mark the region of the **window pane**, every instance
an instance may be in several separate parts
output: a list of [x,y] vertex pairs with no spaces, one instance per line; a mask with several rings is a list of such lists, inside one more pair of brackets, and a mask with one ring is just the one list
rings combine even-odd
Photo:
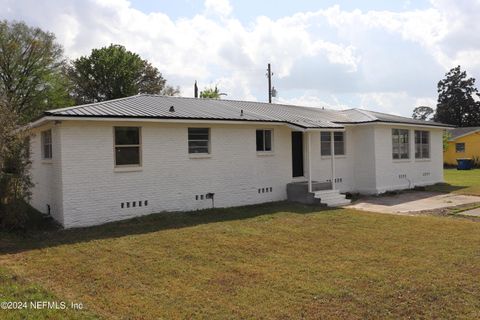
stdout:
[[208,141],[189,141],[189,147],[207,147],[208,149]]
[[138,147],[117,147],[115,148],[116,158],[116,165],[139,165],[140,163],[140,148]]
[[429,132],[425,131],[423,133],[422,131],[422,136],[421,143],[424,144],[428,144],[429,142]]
[[271,135],[271,130],[266,130],[264,131],[265,137],[264,136],[265,144],[265,151],[270,151],[272,150]]
[[344,133],[342,132],[334,132],[334,141],[336,142],[340,141],[344,141]]
[[344,155],[345,153],[344,146],[344,142],[342,141],[338,142],[335,142],[334,145],[334,149],[335,155]]
[[118,145],[136,145],[140,144],[140,129],[137,127],[115,127],[115,144]]
[[324,141],[326,142],[330,142],[330,132],[321,132],[321,141],[324,142]]
[[415,158],[420,158],[421,156],[421,145],[417,144],[415,146]]
[[331,143],[329,142],[321,142],[321,155],[323,156],[327,156],[331,155]]
[[415,131],[415,142],[416,144],[421,143],[421,135],[422,135],[421,131]]
[[189,146],[189,153],[209,153],[209,151],[208,147],[196,146]]
[[256,150],[259,151],[265,151],[263,150],[264,144],[264,139],[263,130],[256,130]]
[[422,144],[422,158],[429,158],[429,146],[428,144],[424,144],[423,146]]

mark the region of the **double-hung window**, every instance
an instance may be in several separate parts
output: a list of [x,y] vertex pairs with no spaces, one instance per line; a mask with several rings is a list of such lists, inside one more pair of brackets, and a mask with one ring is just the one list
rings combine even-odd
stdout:
[[206,154],[210,153],[210,128],[188,128],[188,150],[189,154]]
[[261,129],[263,130],[256,130],[256,150],[259,152],[268,152],[272,151],[272,130],[265,130]]
[[[345,155],[345,133],[343,132],[333,132],[334,142],[334,154],[337,155]],[[329,132],[321,132],[321,156],[330,156],[331,154],[331,133]]]
[[405,129],[392,129],[392,155],[393,159],[409,159],[409,130]]
[[115,166],[141,166],[141,128],[137,127],[114,127],[115,157]]
[[42,158],[45,159],[52,159],[52,130],[46,130],[41,133],[42,153]]
[[430,158],[430,140],[429,131],[417,131],[416,129],[415,134],[415,158],[418,159],[426,159]]

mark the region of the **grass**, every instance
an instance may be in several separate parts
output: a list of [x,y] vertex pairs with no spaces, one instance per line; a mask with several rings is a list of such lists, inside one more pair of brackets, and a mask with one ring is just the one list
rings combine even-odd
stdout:
[[26,239],[0,233],[0,292],[8,292],[1,300],[58,299],[83,303],[88,313],[74,311],[45,313],[30,310],[30,317],[37,319],[92,317],[120,319],[182,319],[187,318],[226,319],[253,318],[257,319],[378,318],[480,318],[480,223],[451,217],[410,217],[376,214],[343,209],[319,211],[314,207],[283,203],[274,203],[249,207],[210,210],[193,213],[161,214],[87,229],[39,232]]
[[445,183],[432,186],[428,187],[428,190],[435,191],[471,195],[475,195],[480,196],[480,169],[464,170],[449,169],[445,169],[444,172]]

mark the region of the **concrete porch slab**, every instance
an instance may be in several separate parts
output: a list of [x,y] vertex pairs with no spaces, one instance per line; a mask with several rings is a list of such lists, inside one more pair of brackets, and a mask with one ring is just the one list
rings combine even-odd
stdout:
[[348,206],[346,208],[369,211],[396,214],[405,214],[423,211],[433,210],[461,205],[473,203],[480,203],[480,197],[463,195],[438,193],[432,192],[415,191],[413,192],[407,192],[395,195],[371,196],[363,198]]

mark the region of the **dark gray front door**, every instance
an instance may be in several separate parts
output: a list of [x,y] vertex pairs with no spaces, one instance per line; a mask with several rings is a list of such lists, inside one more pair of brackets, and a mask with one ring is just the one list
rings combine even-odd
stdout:
[[301,132],[292,132],[292,176],[295,177],[299,177],[304,175],[303,162],[303,133]]

